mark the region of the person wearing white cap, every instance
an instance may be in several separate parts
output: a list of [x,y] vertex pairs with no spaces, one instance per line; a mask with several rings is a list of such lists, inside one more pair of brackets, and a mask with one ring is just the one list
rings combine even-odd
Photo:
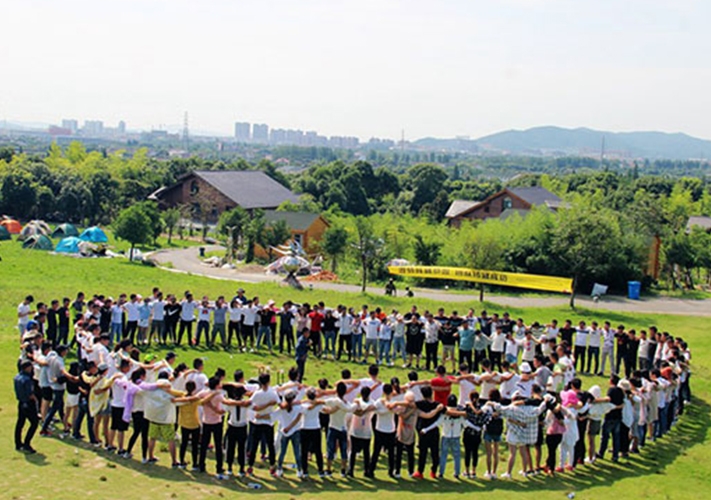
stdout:
[[532,372],[531,365],[527,362],[523,362],[520,367],[520,375],[517,381],[515,386],[515,390],[519,392],[524,399],[530,398],[532,394],[533,388],[535,384],[535,378]]

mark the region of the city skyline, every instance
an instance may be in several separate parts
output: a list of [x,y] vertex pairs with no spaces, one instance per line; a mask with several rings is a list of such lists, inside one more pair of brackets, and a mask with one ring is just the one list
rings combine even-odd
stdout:
[[107,124],[124,120],[136,129],[153,130],[164,124],[180,127],[182,110],[191,110],[191,128],[231,136],[235,118],[252,123],[275,123],[284,129],[324,131],[333,136],[386,137],[398,140],[404,128],[407,138],[468,136],[477,138],[497,131],[551,125],[619,131],[654,130],[685,133],[701,138],[711,138],[711,103],[706,97],[706,83],[711,77],[711,69],[705,61],[711,42],[704,20],[711,16],[711,5],[693,0],[631,0],[621,3],[610,0],[511,0],[479,5],[459,0],[444,3],[396,0],[274,2],[210,0],[198,4],[184,0],[125,0],[48,2],[44,0],[7,0],[4,10],[14,18],[0,33],[0,44],[13,50],[0,51],[0,61],[13,75],[0,81],[0,120],[54,123],[61,116],[101,117]]

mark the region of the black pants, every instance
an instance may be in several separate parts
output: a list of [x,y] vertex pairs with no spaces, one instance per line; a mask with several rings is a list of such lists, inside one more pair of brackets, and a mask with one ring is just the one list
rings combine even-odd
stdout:
[[409,444],[404,444],[397,440],[396,447],[396,473],[400,474],[402,461],[403,452],[407,452],[407,462],[408,472],[411,476],[414,472],[415,457],[414,450],[414,443]]
[[130,453],[140,434],[141,440],[142,458],[147,458],[148,446],[148,434],[150,422],[144,418],[144,412],[132,412],[133,432],[128,443],[127,451]]
[[227,342],[228,346],[231,346],[232,339],[234,335],[238,347],[242,347],[243,343],[241,335],[241,323],[238,321],[230,321],[228,324],[228,338]]
[[179,462],[183,464],[185,463],[185,457],[188,445],[188,441],[190,441],[191,447],[192,464],[197,468],[199,461],[200,437],[200,428],[198,427],[194,429],[188,429],[181,426],[181,442],[180,447]]
[[254,339],[255,325],[245,325],[243,324],[241,329],[242,331],[242,335],[243,339],[244,347],[247,347],[248,341],[249,341],[250,348],[254,346]]
[[340,360],[341,357],[344,351],[346,353],[350,362],[352,354],[351,341],[351,335],[338,335],[338,341],[337,360]]
[[438,343],[425,343],[426,359],[425,369],[430,371],[430,362],[432,362],[432,367],[435,368],[437,367],[437,359]]
[[[598,373],[599,368],[600,354],[600,348],[591,346],[588,349],[588,357],[586,373]],[[594,369],[595,370],[591,371],[592,363],[594,360]]]
[[583,463],[586,455],[586,441],[585,436],[587,435],[588,419],[577,420],[578,432],[579,438],[575,445],[574,450],[574,459],[576,464]]
[[58,332],[57,345],[62,345],[62,344],[66,345],[68,341],[69,327],[67,326],[60,326]]
[[254,424],[251,426],[252,432],[252,437],[249,448],[249,466],[253,467],[257,454],[257,449],[260,442],[265,442],[268,450],[268,461],[272,468],[275,464],[274,428],[270,425],[266,424]]
[[227,430],[227,450],[226,454],[227,468],[231,471],[234,463],[235,455],[235,450],[237,450],[237,464],[238,462],[240,472],[244,473],[246,454],[247,432],[247,426],[243,426],[239,427],[228,425]]
[[287,346],[287,351],[290,355],[295,344],[294,335],[293,329],[290,328],[286,329],[282,328],[279,331],[279,352],[283,354],[284,346],[285,342]]
[[126,339],[126,338],[130,339],[132,343],[134,342],[135,334],[137,330],[137,321],[128,321],[126,325],[126,328],[124,332],[123,338]]
[[200,456],[199,467],[201,472],[205,472],[206,468],[205,464],[208,447],[214,435],[214,448],[216,463],[216,470],[217,474],[222,474],[224,470],[223,467],[223,444],[222,440],[223,436],[223,427],[222,422],[215,424],[207,424],[203,423],[202,432],[200,451]]
[[431,455],[432,461],[431,471],[436,474],[440,459],[439,454],[439,438],[440,436],[439,429],[434,429],[425,434],[420,434],[418,450],[419,451],[418,464],[418,472],[423,473],[427,462],[428,453]]
[[395,471],[395,433],[385,433],[375,430],[374,433],[375,440],[374,441],[374,446],[370,468],[370,473],[373,474],[376,469],[378,460],[381,450],[385,450],[388,455],[388,474],[393,475]]
[[49,410],[46,415],[45,420],[42,425],[42,430],[44,431],[48,430],[53,418],[58,413],[63,420],[64,416],[64,390],[53,390],[53,397],[51,406]]
[[503,352],[496,352],[492,350],[490,353],[490,357],[491,367],[492,371],[497,371],[495,370],[501,371],[502,369],[501,365]]
[[300,459],[301,469],[304,474],[308,474],[308,457],[309,453],[312,453],[317,463],[318,472],[323,473],[324,469],[323,464],[322,443],[321,430],[320,429],[301,429],[300,433],[301,445],[301,455]]
[[187,332],[187,338],[188,346],[191,342],[192,336],[193,321],[187,321],[180,319],[180,325],[177,340],[177,345],[181,344],[184,333]]
[[465,471],[471,470],[475,472],[478,464],[478,455],[482,436],[480,431],[476,431],[472,429],[467,428],[463,435],[463,440],[465,452],[464,459]]
[[[563,434],[547,434],[546,437],[546,443],[548,450],[548,456],[546,462],[549,471],[554,471],[556,466],[556,458],[557,450],[562,441]],[[580,438],[584,439],[584,435]]]
[[473,373],[478,372],[479,372],[480,368],[480,363],[484,361],[487,357],[487,353],[484,349],[479,351],[474,351],[474,361],[473,368],[469,371]]
[[473,367],[473,363],[472,352],[471,350],[467,351],[460,348],[459,353],[459,364],[466,363],[471,374]]
[[575,370],[578,371],[578,364],[581,366],[579,371],[583,371],[585,368],[585,360],[586,356],[587,348],[586,346],[575,346],[574,349],[575,365]]
[[624,455],[628,453],[630,448],[631,441],[630,436],[630,428],[623,424],[620,424],[620,453]]
[[[370,439],[351,437],[351,450],[349,464],[349,475],[353,477],[355,464],[358,453],[362,452],[363,454],[365,472],[369,474],[370,458]],[[302,450],[304,445],[304,440],[302,435]]]
[[178,319],[165,319],[165,327],[163,335],[164,335],[163,341],[166,342],[169,340],[174,343],[176,342],[176,335]]
[[[23,447],[23,446],[27,448],[31,447],[31,442],[39,424],[39,420],[37,407],[34,401],[29,401],[24,403],[20,402],[18,404],[18,414],[15,429],[15,446],[17,450]],[[23,441],[22,437],[23,427],[28,420],[29,422],[29,428]]]

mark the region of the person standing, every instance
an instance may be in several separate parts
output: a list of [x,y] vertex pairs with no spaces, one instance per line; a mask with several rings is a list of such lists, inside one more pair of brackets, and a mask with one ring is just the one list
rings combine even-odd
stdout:
[[48,367],[48,374],[49,384],[53,394],[51,406],[45,417],[42,427],[42,433],[49,433],[49,427],[54,417],[57,413],[62,413],[64,408],[64,394],[66,387],[66,382],[69,378],[77,383],[78,379],[69,373],[65,368],[65,364],[64,359],[68,351],[67,345],[59,345],[55,350],[56,355],[51,357]]
[[192,344],[192,330],[195,319],[195,312],[199,304],[194,299],[192,294],[188,293],[180,304],[181,308],[180,313],[180,326],[177,339],[177,345],[180,345],[184,334],[187,333],[187,340],[188,344]]
[[374,447],[369,470],[370,477],[374,478],[378,460],[381,450],[386,450],[388,457],[388,475],[394,479],[396,470],[395,463],[395,449],[396,433],[393,399],[394,393],[392,384],[385,384],[383,387],[383,397],[375,402],[374,410],[376,415]]
[[422,479],[425,468],[427,462],[428,454],[431,455],[432,461],[430,473],[430,477],[434,479],[437,477],[437,469],[440,463],[439,448],[440,432],[436,424],[439,417],[439,413],[444,410],[443,406],[433,400],[432,388],[424,385],[421,389],[423,400],[415,403],[418,410],[417,430],[419,435],[419,452],[417,472],[412,477],[416,479]]
[[584,374],[585,366],[585,362],[587,351],[587,342],[590,334],[590,330],[586,325],[585,321],[580,321],[575,335],[574,360],[574,367],[577,373],[579,365],[580,367],[580,372]]
[[424,325],[424,329],[425,335],[424,339],[426,356],[425,369],[428,371],[437,367],[438,366],[437,355],[440,330],[442,327],[441,323],[434,318],[431,314],[427,314]]
[[601,368],[599,373],[596,374],[599,376],[604,376],[606,361],[609,359],[611,374],[615,373],[614,353],[615,339],[615,333],[611,328],[609,321],[605,321],[602,331],[602,338],[603,342],[602,355]]
[[620,378],[616,375],[612,375],[609,380],[610,386],[607,393],[607,397],[595,402],[606,402],[611,403],[612,407],[605,416],[603,425],[601,442],[597,458],[602,459],[607,449],[610,438],[612,438],[612,458],[613,462],[618,462],[620,451],[620,434],[622,422],[622,411],[625,399],[624,391],[618,387]]
[[123,338],[129,338],[133,344],[135,341],[135,335],[138,327],[138,323],[140,315],[139,311],[141,296],[136,294],[130,294],[130,300],[124,306],[127,313],[127,318],[126,329]]
[[217,377],[211,377],[208,382],[208,393],[202,395],[201,404],[203,408],[202,419],[202,431],[199,462],[199,469],[203,474],[206,470],[206,460],[207,450],[212,440],[214,447],[216,463],[216,479],[221,480],[226,479],[223,467],[223,416],[225,412],[223,405],[224,396],[220,379]]
[[258,379],[260,388],[251,396],[252,411],[251,414],[251,433],[250,444],[248,452],[248,474],[253,475],[253,466],[256,460],[258,447],[263,441],[266,445],[268,450],[268,459],[270,467],[270,472],[273,476],[276,472],[275,466],[276,462],[274,442],[274,432],[273,407],[279,403],[278,393],[270,385],[270,375],[267,373],[261,373]]
[[422,323],[416,306],[413,306],[410,312],[409,312],[404,316],[404,320],[406,327],[406,351],[408,355],[408,361],[405,367],[410,368],[412,367],[413,357],[416,362],[416,368],[419,369],[424,337],[422,333]]
[[294,336],[294,326],[295,316],[293,311],[291,302],[287,301],[283,305],[281,310],[277,313],[279,318],[279,352],[283,354],[285,345],[286,344],[287,353],[290,355],[294,346],[295,341]]
[[226,327],[226,317],[229,308],[225,301],[224,296],[219,296],[215,303],[213,310],[213,324],[210,341],[210,347],[214,347],[217,336],[219,333],[223,348],[228,347]]
[[165,343],[165,303],[162,292],[158,292],[154,300],[150,304],[152,311],[152,318],[149,337],[148,335],[148,344],[150,345],[155,333],[156,334],[158,343]]
[[297,365],[298,375],[298,381],[302,382],[305,372],[305,367],[308,355],[310,340],[310,332],[307,328],[302,331],[295,348],[295,360]]
[[[589,374],[597,374],[599,369],[600,354],[600,350],[602,339],[602,330],[598,328],[598,322],[592,321],[588,337],[588,355],[587,366],[584,371]],[[593,360],[594,362],[594,370],[591,370]],[[580,370],[583,370],[582,365]]]
[[[36,452],[31,446],[31,442],[37,429],[39,422],[37,403],[36,397],[34,393],[34,386],[32,377],[33,365],[31,361],[27,360],[20,363],[20,371],[14,378],[14,389],[16,398],[18,402],[18,414],[15,429],[15,450],[32,454]],[[29,421],[29,427],[23,440],[22,434],[26,421]]]
[[177,329],[180,318],[182,307],[177,301],[175,295],[170,294],[167,298],[164,311],[165,311],[165,334],[163,340],[166,344],[169,338],[172,344],[176,344],[176,337]]
[[29,295],[18,305],[17,309],[18,325],[17,325],[19,332],[21,338],[27,329],[27,325],[35,311],[31,310],[30,304],[34,301],[33,295]]

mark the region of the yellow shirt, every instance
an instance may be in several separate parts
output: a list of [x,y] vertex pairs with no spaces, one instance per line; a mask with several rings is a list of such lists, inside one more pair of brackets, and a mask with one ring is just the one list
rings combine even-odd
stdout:
[[200,428],[200,422],[198,409],[200,405],[200,400],[195,400],[187,403],[183,403],[179,406],[178,423],[181,428],[192,429]]
[[104,377],[95,384],[90,391],[89,400],[89,411],[92,417],[94,417],[107,408],[109,402],[110,390],[105,390],[99,394],[96,390],[108,389],[113,384],[113,379],[111,378]]

